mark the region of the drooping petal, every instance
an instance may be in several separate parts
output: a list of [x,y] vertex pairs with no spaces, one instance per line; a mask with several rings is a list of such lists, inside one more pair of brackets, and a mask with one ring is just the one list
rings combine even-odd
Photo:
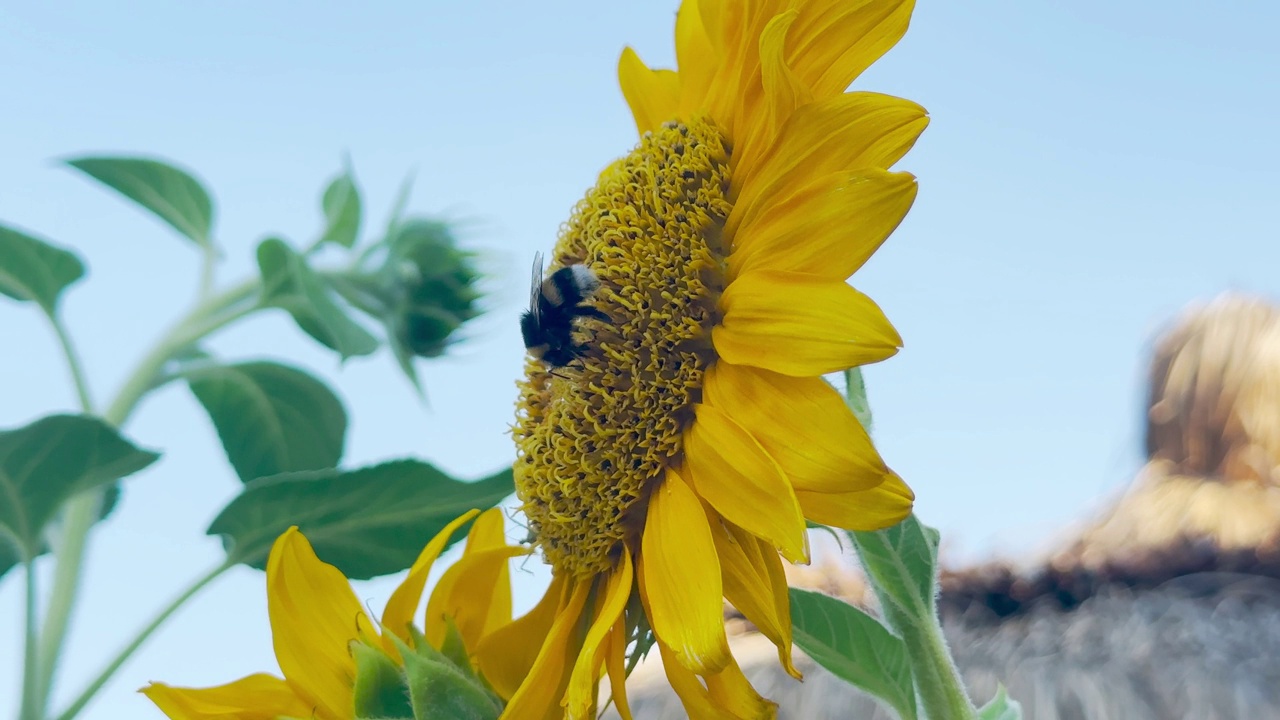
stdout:
[[901,338],[873,300],[842,282],[799,273],[759,271],[743,274],[728,285],[720,300],[724,315],[723,322],[712,330],[713,343],[720,357],[731,363],[761,368],[787,375],[812,377],[886,359],[896,353],[901,344]]
[[[530,553],[526,547],[506,545],[466,554],[446,570],[433,590],[427,604],[424,632],[426,638],[433,647],[440,648],[446,636],[448,624],[453,622],[468,651],[478,646],[484,636],[510,620],[510,589],[507,577],[509,559]],[[494,597],[505,604],[506,618],[498,616],[496,623],[489,604]],[[497,590],[499,582],[505,583],[504,592]]]
[[267,565],[268,608],[276,658],[285,678],[308,700],[329,716],[341,718],[351,715],[355,667],[348,645],[359,638],[377,645],[377,635],[345,576],[334,567],[319,560],[305,537],[294,526],[284,533],[273,546]]
[[633,575],[633,567],[630,553],[624,551],[618,566],[608,573],[607,580],[599,585],[597,592],[601,593],[597,603],[598,611],[587,632],[569,682],[566,698],[566,717],[571,720],[587,717],[596,700],[597,681],[600,674],[600,669],[606,658],[604,645],[612,628],[618,623],[631,595]]
[[669,469],[663,481],[650,497],[639,562],[642,591],[647,598],[647,615],[655,634],[673,648],[681,663],[693,671],[703,674],[718,671],[728,662],[729,650],[723,624],[723,594],[720,569],[709,527],[699,499],[676,470]]
[[[737,209],[744,215],[751,211],[754,204],[814,177],[861,168],[889,168],[908,151],[929,122],[925,110],[917,104],[900,98],[875,93],[857,92],[844,94],[798,108],[783,126],[775,142],[763,153],[744,157],[745,162],[734,166],[732,194],[736,194]],[[737,230],[732,220],[726,224],[726,231],[731,234]]]
[[791,655],[792,634],[789,615],[779,616],[767,562],[771,561],[781,566],[781,559],[771,546],[765,556],[760,553],[758,539],[739,529],[731,530],[723,520],[708,511],[708,515],[721,567],[725,598],[766,637],[778,647],[781,664],[788,673],[798,679],[802,676],[794,666]]
[[844,492],[869,489],[883,482],[888,471],[866,432],[835,389],[820,377],[793,377],[761,369],[721,361],[707,371],[704,382],[704,402],[722,411],[749,431],[781,468],[796,489],[818,492]]
[[640,135],[658,128],[662,123],[675,118],[678,111],[680,85],[679,76],[672,70],[651,70],[629,46],[624,50],[619,60],[618,70],[620,86],[633,114]]
[[611,697],[614,707],[622,720],[633,720],[625,688],[626,674],[625,664],[627,643],[625,618],[621,618],[611,627],[605,650],[605,665],[610,685]]
[[787,57],[797,76],[820,98],[844,92],[856,77],[897,43],[906,32],[915,0],[865,0],[861,3],[844,0],[823,0],[819,2],[807,2],[802,16],[794,26],[789,39]]
[[421,599],[425,584],[433,564],[447,545],[453,533],[460,527],[478,514],[479,510],[470,510],[449,523],[426,545],[410,569],[406,577],[388,599],[382,615],[382,624],[388,633],[382,636],[382,648],[395,659],[399,657],[393,636],[407,643],[410,638],[409,628]]
[[777,704],[760,696],[751,685],[735,660],[731,658],[729,664],[721,672],[705,677],[708,694],[718,706],[727,710],[735,717],[744,720],[773,720],[777,714]]
[[658,645],[664,669],[672,688],[679,697],[690,720],[740,720],[713,700],[707,690],[692,671],[683,666],[676,656],[675,652],[659,640]]
[[313,705],[299,696],[290,685],[280,678],[267,674],[255,674],[223,685],[206,688],[182,688],[154,682],[141,690],[170,720],[274,720],[279,717],[308,717],[312,715]]
[[505,699],[510,699],[531,670],[544,642],[550,634],[562,604],[569,601],[564,596],[566,584],[565,575],[556,575],[543,597],[529,613],[497,629],[484,637],[472,653],[482,674],[498,694]]
[[513,694],[502,716],[503,720],[545,720],[562,717],[561,703],[580,644],[579,631],[583,610],[593,585],[590,581],[571,586],[567,602],[559,611],[525,680]]
[[729,279],[753,270],[775,270],[806,273],[832,279],[845,280],[861,267],[897,227],[913,204],[918,187],[914,176],[909,173],[868,168],[822,176],[793,190],[765,199],[755,205],[757,210],[743,220],[733,237],[734,251],[728,258]]
[[757,535],[771,541],[790,559],[797,562],[805,560],[805,523],[791,485],[780,467],[748,431],[718,408],[703,404],[694,406],[695,418],[685,434],[685,462],[693,489],[721,515]]
[[807,518],[819,523],[850,530],[870,531],[890,527],[905,518],[912,510],[914,495],[910,489],[897,475],[890,472],[882,484],[869,490],[840,493],[822,493],[797,491],[797,496]]
[[[504,517],[501,508],[491,508],[483,513],[476,521],[469,533],[463,557],[476,554],[482,551],[498,549],[508,547],[506,543]],[[486,631],[510,622],[512,618],[512,599],[509,567],[507,563],[500,563],[498,572],[489,591],[487,602],[489,613],[483,625]],[[476,588],[475,592],[483,592],[482,588]]]

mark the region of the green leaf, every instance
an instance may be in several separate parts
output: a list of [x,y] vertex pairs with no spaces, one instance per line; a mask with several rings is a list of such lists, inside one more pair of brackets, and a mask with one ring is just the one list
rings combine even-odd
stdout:
[[257,255],[262,281],[262,303],[267,306],[283,308],[290,313],[301,329],[322,344],[337,351],[345,361],[348,357],[372,354],[379,346],[379,341],[351,318],[333,299],[331,290],[310,268],[303,257],[278,238],[268,238],[258,245]]
[[326,228],[320,240],[321,243],[332,243],[349,248],[354,245],[358,237],[362,214],[360,193],[355,181],[352,170],[348,166],[342,174],[330,182],[322,195],[322,209],[326,219]]
[[914,617],[922,618],[934,616],[939,535],[938,531],[924,525],[912,514],[895,526],[883,530],[870,532],[856,531],[848,533],[857,547],[863,567],[874,577],[878,589]]
[[867,396],[866,387],[860,366],[843,371],[846,384],[845,395],[846,403],[867,432],[872,433],[872,413]]
[[61,292],[84,275],[85,269],[80,259],[73,253],[11,227],[0,225],[0,293],[16,300],[26,302],[36,302],[50,315],[54,314]]
[[859,609],[840,600],[820,593],[790,588],[792,626],[795,644],[816,662],[838,677],[886,702],[905,720],[917,718],[914,687],[906,649],[901,639],[894,635],[877,620]]
[[363,579],[393,573],[409,567],[430,539],[466,510],[491,508],[513,492],[512,472],[509,468],[476,482],[461,482],[418,460],[402,460],[349,471],[332,469],[293,473],[252,481],[214,520],[207,533],[223,536],[230,560],[263,570],[272,542],[291,526],[297,525],[323,560],[338,567],[348,578]]
[[351,655],[355,661],[356,669],[353,687],[353,706],[356,718],[377,718],[381,720],[409,720],[414,717],[405,678],[396,662],[381,650],[358,641],[350,645]]
[[339,464],[343,451],[347,417],[341,402],[326,384],[299,369],[271,362],[250,362],[234,365],[206,366],[188,372],[186,377],[192,391],[208,413],[216,428],[227,456],[242,482],[282,473],[335,467]]
[[[106,519],[116,507],[122,494],[121,484],[118,480],[106,487],[103,493],[98,521]],[[0,534],[0,579],[13,567],[22,562],[22,557],[18,554],[16,546],[12,546],[3,539],[4,535]],[[47,541],[42,541],[36,557],[46,554],[50,551]]]
[[0,432],[0,494],[5,500],[0,506],[0,542],[7,537],[19,559],[34,558],[43,550],[42,532],[66,500],[79,493],[114,481],[147,467],[159,457],[156,453],[140,450],[99,419],[86,416],[56,415],[44,418],[19,429]]
[[414,182],[414,174],[411,172],[405,177],[400,186],[388,217],[388,222],[383,242],[388,242],[398,234],[404,219],[409,198],[411,194]]
[[83,172],[149,210],[183,235],[203,247],[210,246],[213,215],[213,208],[210,196],[202,184],[188,173],[162,161],[139,157],[86,157],[67,160],[67,164]]
[[978,720],[1021,720],[1023,716],[1020,703],[1009,697],[1003,685],[998,685],[996,694],[991,701],[978,710]]

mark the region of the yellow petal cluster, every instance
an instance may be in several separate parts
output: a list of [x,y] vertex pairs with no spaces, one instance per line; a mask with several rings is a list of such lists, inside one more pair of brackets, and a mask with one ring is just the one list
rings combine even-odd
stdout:
[[266,571],[269,615],[275,654],[283,677],[260,672],[213,688],[184,688],[154,682],[141,690],[172,720],[274,720],[278,718],[314,718],[318,720],[354,720],[353,689],[357,666],[351,651],[353,642],[379,648],[395,661],[401,661],[396,642],[410,643],[413,623],[432,566],[458,529],[474,518],[463,557],[448,569],[428,600],[423,626],[428,641],[439,650],[449,624],[456,626],[467,648],[478,646],[482,635],[511,622],[511,594],[506,560],[527,550],[505,545],[501,510],[492,509],[485,512],[469,511],[451,522],[424,548],[404,579],[389,599],[378,624],[369,618],[346,577],[338,569],[319,560],[305,536],[295,526],[280,536],[272,547]]
[[[669,678],[692,717],[770,717],[775,708],[749,686],[729,651],[720,617],[725,598],[778,645],[780,661],[792,674],[790,613],[781,562],[807,560],[806,520],[866,531],[890,526],[909,514],[915,496],[879,456],[861,425],[822,375],[886,359],[902,341],[876,303],[846,283],[905,217],[917,194],[914,176],[890,169],[910,149],[929,121],[923,108],[907,100],[869,92],[845,92],[855,78],[903,36],[913,8],[909,0],[685,0],[676,18],[676,70],[651,70],[628,48],[620,57],[619,79],[641,137],[634,150],[605,169],[567,222],[554,249],[553,268],[583,263],[601,279],[591,303],[609,319],[582,319],[575,338],[588,349],[579,362],[553,370],[531,359],[518,388],[516,484],[535,541],[556,575],[539,607],[481,644],[480,665],[510,693],[509,718],[588,717],[596,710],[595,678],[608,676],[619,711],[627,718],[621,669],[630,628],[651,626]],[[518,658],[497,658],[495,636],[508,647],[533,645]]]

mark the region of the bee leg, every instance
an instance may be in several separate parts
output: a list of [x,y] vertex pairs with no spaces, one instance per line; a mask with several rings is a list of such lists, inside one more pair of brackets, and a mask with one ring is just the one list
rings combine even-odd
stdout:
[[577,314],[583,317],[591,317],[606,322],[611,322],[611,317],[596,308],[588,305],[580,305],[575,307]]

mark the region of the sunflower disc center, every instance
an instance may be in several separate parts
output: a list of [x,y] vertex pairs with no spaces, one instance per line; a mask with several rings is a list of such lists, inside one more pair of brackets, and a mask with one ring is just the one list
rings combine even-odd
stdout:
[[730,209],[728,151],[720,131],[708,120],[669,124],[645,136],[632,152],[606,169],[563,227],[555,251],[556,266],[583,263],[597,274],[602,284],[591,302],[612,320],[579,320],[577,334],[589,349],[586,356],[553,374],[541,363],[530,359],[521,387],[514,433],[518,450],[514,481],[534,538],[556,571],[584,577],[610,568],[625,544],[637,538],[642,514],[637,512],[650,486],[681,453],[681,435],[693,404],[700,399],[704,372],[714,360],[709,331],[718,320],[716,302],[724,286],[724,254],[720,233]]

